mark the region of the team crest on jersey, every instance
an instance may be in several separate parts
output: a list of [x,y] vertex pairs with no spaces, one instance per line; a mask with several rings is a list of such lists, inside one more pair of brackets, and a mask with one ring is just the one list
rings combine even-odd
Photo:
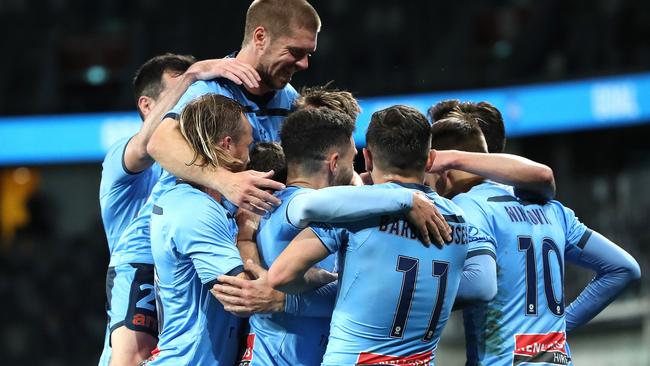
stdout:
[[552,332],[545,334],[515,334],[515,347],[513,361],[513,366],[518,365],[526,365],[530,363],[543,363],[555,365],[568,365],[571,360],[567,351],[566,340],[566,336],[564,332]]
[[255,339],[255,334],[248,334],[246,348],[239,364],[239,366],[248,366],[252,360],[253,358],[253,351]]
[[392,356],[373,353],[363,352],[359,355],[355,366],[386,365],[395,365],[418,366],[429,366],[433,358],[433,351],[427,351],[429,352],[420,353],[407,356]]

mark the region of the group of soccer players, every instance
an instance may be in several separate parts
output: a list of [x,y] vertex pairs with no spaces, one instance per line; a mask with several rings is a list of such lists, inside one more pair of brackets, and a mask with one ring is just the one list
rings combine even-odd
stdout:
[[[191,57],[168,54],[152,58],[139,69],[134,80],[136,103],[144,124],[138,133],[113,145],[104,160],[100,192],[101,211],[111,255],[106,282],[108,324],[100,365],[432,365],[439,338],[452,310],[463,311],[468,365],[573,364],[565,335],[594,317],[641,273],[635,260],[618,246],[579,222],[572,211],[553,199],[555,189],[552,171],[544,165],[504,153],[505,131],[501,113],[489,103],[446,101],[431,107],[428,118],[411,107],[398,105],[373,113],[366,135],[365,173],[355,174],[353,163],[357,152],[352,135],[360,108],[349,92],[319,88],[304,89],[300,95],[289,83],[294,73],[308,68],[309,56],[315,51],[321,18],[306,0],[254,0],[248,11],[241,50],[222,59],[195,62]],[[565,261],[593,269],[597,275],[566,309],[563,286]]]

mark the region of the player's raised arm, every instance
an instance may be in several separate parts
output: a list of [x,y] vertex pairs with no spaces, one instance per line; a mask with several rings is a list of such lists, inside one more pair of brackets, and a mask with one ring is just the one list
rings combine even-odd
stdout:
[[[147,146],[152,135],[162,120],[165,113],[169,111],[179,100],[187,90],[191,84],[198,80],[207,80],[217,77],[226,77],[239,84],[244,83],[248,86],[258,86],[259,76],[252,67],[232,59],[218,59],[196,62],[183,73],[175,72],[171,69],[163,71],[162,83],[175,85],[170,88],[165,88],[155,101],[145,95],[140,96],[137,101],[140,111],[148,111],[141,128],[131,139],[127,145],[124,154],[124,165],[130,172],[139,172],[149,167],[154,161],[147,151]],[[136,85],[140,79],[146,79],[147,75],[139,73],[136,77]],[[143,94],[147,93],[146,89]]]
[[312,287],[319,280],[311,276],[305,276],[309,269],[321,260],[327,257],[333,248],[326,247],[320,237],[316,235],[312,229],[305,229],[295,238],[273,263],[268,273],[268,282],[270,286],[278,290],[289,293],[300,293],[306,288]]
[[442,150],[437,152],[433,168],[428,172],[435,173],[450,169],[455,169],[478,175],[494,181],[536,194],[546,199],[552,199],[555,194],[555,183],[552,169],[547,166],[522,157],[510,154],[496,154],[478,153],[454,150]]
[[586,323],[598,314],[620,294],[630,282],[641,278],[641,273],[639,265],[633,257],[624,250],[597,232],[588,231],[582,245],[584,245],[581,251],[574,248],[566,253],[566,261],[588,268],[596,272],[596,276],[569,306],[566,311],[566,328],[569,332]]
[[287,207],[287,217],[292,224],[300,228],[304,228],[312,222],[340,223],[356,221],[369,217],[400,213],[408,214],[409,221],[419,230],[424,242],[428,244],[432,238],[437,243],[441,244],[445,241],[451,241],[449,226],[432,202],[422,195],[408,189],[401,189],[373,187],[338,186],[340,187],[329,187],[299,195],[292,199]]

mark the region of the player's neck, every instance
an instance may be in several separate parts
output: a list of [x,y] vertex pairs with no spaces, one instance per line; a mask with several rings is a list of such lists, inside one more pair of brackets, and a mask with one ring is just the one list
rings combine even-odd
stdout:
[[[257,64],[257,59],[254,48],[250,44],[241,49],[239,53],[234,58],[239,61],[250,65],[256,68]],[[246,90],[250,93],[254,95],[263,95],[272,91],[272,89],[260,82],[260,88],[250,88],[243,85]]]
[[391,182],[398,183],[407,183],[424,184],[424,174],[420,175],[413,175],[399,174],[387,172],[377,168],[374,168],[371,174],[374,184],[378,184]]
[[317,189],[324,188],[329,186],[327,179],[316,176],[309,176],[311,177],[303,176],[297,176],[299,175],[293,176],[289,175],[286,182],[286,186],[297,186],[305,188]]
[[451,174],[450,178],[452,181],[452,187],[453,195],[464,193],[468,191],[475,186],[482,183],[485,179],[483,177],[473,174],[461,171],[455,171]]

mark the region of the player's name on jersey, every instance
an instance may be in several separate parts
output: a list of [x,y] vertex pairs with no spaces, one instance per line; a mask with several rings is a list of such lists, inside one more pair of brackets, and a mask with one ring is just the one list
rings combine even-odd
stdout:
[[514,205],[512,206],[504,206],[504,209],[512,222],[515,223],[526,222],[535,225],[550,225],[551,223],[541,208],[533,208],[527,209],[519,205]]
[[[386,215],[380,218],[380,223],[379,230],[384,232],[405,238],[415,240],[419,240],[416,230],[411,227],[407,221],[399,217]],[[452,240],[445,244],[468,244],[467,226],[463,224],[461,225],[448,222],[452,229]]]

